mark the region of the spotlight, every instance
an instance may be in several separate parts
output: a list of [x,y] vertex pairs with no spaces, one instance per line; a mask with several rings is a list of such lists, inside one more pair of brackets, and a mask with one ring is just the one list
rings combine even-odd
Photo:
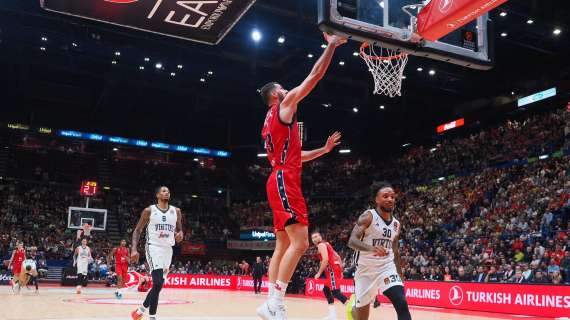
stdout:
[[285,38],[284,36],[280,36],[277,41],[279,44],[283,44],[285,42]]
[[355,107],[352,109],[354,113],[358,113],[358,111],[359,111],[357,107]]
[[212,75],[214,74],[213,71],[208,71],[207,74],[211,76]]
[[253,41],[258,42],[261,40],[262,36],[262,35],[259,30],[255,29],[254,29],[251,34],[251,36],[253,40]]
[[178,69],[183,69],[183,65],[180,64],[178,65],[177,66]]
[[310,59],[311,59],[315,56],[314,55],[310,53],[306,56]]
[[339,63],[340,66],[344,66],[345,64],[345,62],[341,60]]
[[144,59],[145,62],[149,62],[150,60],[150,58],[146,57]]
[[534,22],[534,20],[530,19],[528,19],[526,23],[529,24],[533,24]]
[[327,45],[326,44],[322,44],[321,47],[322,49],[326,49],[327,47]]
[[205,82],[206,81],[205,78],[200,78],[200,82]]
[[509,34],[505,33],[507,32],[503,32],[499,35],[501,35],[501,37],[505,37]]
[[562,31],[560,30],[562,29],[556,28],[557,29],[553,30],[553,34],[556,35],[560,35]]
[[117,51],[113,54],[115,54],[115,56],[121,56],[121,52]]
[[162,63],[158,62],[160,63],[156,63],[155,66],[156,69],[162,69],[163,67]]
[[418,67],[417,70],[418,72],[422,72],[423,70],[423,68],[422,67]]
[[430,75],[432,76],[436,74],[436,71],[434,70],[430,70],[429,72],[429,76]]
[[507,12],[506,11],[502,11],[500,14],[501,17],[503,17],[507,16]]

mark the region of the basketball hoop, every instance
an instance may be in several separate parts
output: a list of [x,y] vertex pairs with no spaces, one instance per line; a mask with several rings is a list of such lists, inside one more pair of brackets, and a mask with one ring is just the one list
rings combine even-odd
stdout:
[[403,73],[408,60],[408,54],[399,49],[391,49],[379,47],[378,53],[374,48],[374,45],[364,42],[360,48],[360,55],[367,65],[369,70],[373,77],[375,86],[373,93],[376,94],[382,94],[390,97],[401,96],[401,88]]

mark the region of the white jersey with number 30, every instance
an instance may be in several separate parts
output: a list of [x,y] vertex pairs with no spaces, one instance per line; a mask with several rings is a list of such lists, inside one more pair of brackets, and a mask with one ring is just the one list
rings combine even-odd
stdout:
[[369,227],[365,230],[362,241],[367,244],[374,246],[380,246],[385,248],[387,252],[386,256],[381,257],[374,255],[374,252],[356,252],[356,262],[357,268],[360,266],[383,266],[394,262],[394,255],[392,245],[394,240],[400,231],[400,225],[399,221],[392,217],[392,221],[384,221],[375,209],[368,210],[372,215],[372,222]]
[[176,207],[170,205],[166,211],[161,210],[156,204],[149,207],[151,211],[146,233],[147,237],[147,244],[155,246],[167,247],[171,247],[175,245],[175,238],[174,238],[176,227],[177,218]]

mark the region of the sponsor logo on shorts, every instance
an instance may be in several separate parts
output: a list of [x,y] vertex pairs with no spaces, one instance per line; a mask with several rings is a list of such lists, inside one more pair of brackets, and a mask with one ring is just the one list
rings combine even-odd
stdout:
[[384,283],[385,285],[389,285],[390,283],[390,279],[388,278],[384,278]]

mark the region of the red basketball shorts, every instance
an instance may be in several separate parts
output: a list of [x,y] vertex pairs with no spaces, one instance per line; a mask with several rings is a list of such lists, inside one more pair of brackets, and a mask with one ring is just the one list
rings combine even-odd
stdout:
[[325,270],[326,280],[327,278],[327,284],[331,289],[332,290],[340,289],[340,283],[339,281],[343,278],[342,274],[342,270],[341,268],[336,266],[332,267],[328,266]]
[[283,231],[287,225],[298,223],[308,226],[308,212],[305,200],[302,194],[301,185],[301,177],[300,172],[293,172],[290,170],[285,169],[283,170],[274,170],[268,179],[266,187],[269,205],[273,212],[274,218],[274,223],[275,231]]
[[123,281],[126,281],[128,278],[128,264],[116,264],[115,266],[115,270],[118,276],[122,277]]
[[23,263],[21,262],[19,263],[14,263],[12,266],[12,271],[13,275],[19,275],[21,273],[22,265]]

